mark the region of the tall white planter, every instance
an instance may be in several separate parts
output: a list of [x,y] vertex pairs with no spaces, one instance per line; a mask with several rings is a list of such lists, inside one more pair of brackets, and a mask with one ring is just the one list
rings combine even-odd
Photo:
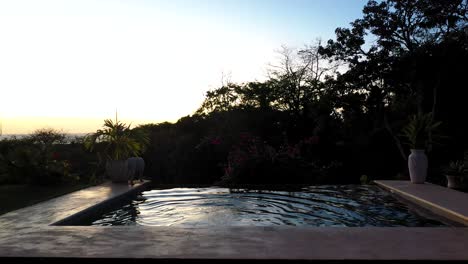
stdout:
[[112,182],[119,183],[123,183],[123,182],[127,183],[128,179],[128,167],[127,160],[110,160],[106,162],[106,172]]
[[410,149],[411,153],[408,158],[408,165],[410,176],[411,182],[415,184],[423,184],[426,180],[428,164],[428,160],[424,149]]

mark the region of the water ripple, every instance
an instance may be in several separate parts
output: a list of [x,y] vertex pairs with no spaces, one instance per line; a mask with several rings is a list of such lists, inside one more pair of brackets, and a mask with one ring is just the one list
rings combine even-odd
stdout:
[[375,186],[360,186],[344,185],[342,186],[311,186],[296,192],[248,190],[243,189],[209,188],[180,188],[145,191],[138,198],[119,209],[102,215],[100,219],[93,222],[92,225],[135,225],[158,226],[239,226],[254,225],[258,226],[281,225],[307,226],[445,226],[436,220],[423,218],[411,212],[407,206],[399,202],[388,193]]

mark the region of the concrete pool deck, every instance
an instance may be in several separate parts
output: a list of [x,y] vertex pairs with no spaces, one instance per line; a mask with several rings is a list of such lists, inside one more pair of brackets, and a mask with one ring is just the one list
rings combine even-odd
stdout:
[[428,183],[422,184],[413,184],[408,181],[375,181],[376,184],[403,198],[419,205],[433,212],[434,213],[463,224],[463,225],[468,226],[468,193],[457,191],[437,185]]
[[133,187],[125,184],[113,184],[107,181],[106,183],[77,191],[30,206],[0,215],[0,226],[2,230],[7,230],[16,227],[26,227],[50,225],[65,220],[69,217],[97,207],[110,200],[122,197],[131,192],[137,192],[145,188],[149,182],[135,184]]
[[197,228],[126,226],[109,227],[89,226],[55,226],[51,225],[93,206],[137,190],[145,187],[143,185],[132,187],[124,185],[106,184],[76,192],[0,216],[0,257],[65,258],[79,258],[80,262],[97,258],[153,259],[162,260],[212,260],[219,259],[242,260],[248,259],[279,260],[441,260],[468,260],[468,227],[345,227],[291,227],[287,226],[269,227],[221,227]]

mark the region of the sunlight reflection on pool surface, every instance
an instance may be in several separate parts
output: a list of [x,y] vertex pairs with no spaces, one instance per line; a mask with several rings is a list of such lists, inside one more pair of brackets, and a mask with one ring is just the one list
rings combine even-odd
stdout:
[[145,191],[136,199],[128,203],[119,209],[102,215],[99,220],[94,221],[91,225],[126,225],[204,227],[213,226],[264,226],[281,225],[304,226],[346,226],[350,227],[371,226],[446,226],[436,220],[424,218],[410,211],[408,206],[398,201],[388,193],[375,186],[350,185],[340,186],[311,186],[295,192],[216,188],[181,188]]

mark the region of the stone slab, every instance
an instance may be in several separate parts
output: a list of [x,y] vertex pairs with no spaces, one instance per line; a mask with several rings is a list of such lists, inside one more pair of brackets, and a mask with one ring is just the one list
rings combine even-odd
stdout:
[[375,181],[376,184],[392,192],[433,212],[434,213],[458,222],[468,227],[468,193],[461,192],[440,186],[428,183],[422,184],[413,184],[409,181],[394,181],[386,180],[384,181]]
[[76,192],[6,214],[0,217],[0,259],[12,260],[12,258],[31,258],[44,260],[65,259],[75,258],[82,262],[88,259],[179,260],[215,260],[219,259],[240,260],[248,259],[267,260],[445,260],[468,260],[468,228],[464,227],[345,227],[302,227],[280,226],[262,227],[258,226],[242,227],[220,227],[198,228],[127,226],[57,226],[49,224],[71,217],[116,197],[121,196],[144,186],[113,185],[109,183]]
[[0,257],[19,257],[117,258],[184,259],[280,259],[303,260],[468,260],[468,228],[380,228],[376,227],[356,228],[326,227],[305,228],[287,227],[229,227],[195,228],[125,226],[118,227],[81,227],[47,226],[39,229],[35,228],[17,229],[12,232],[0,231]]
[[144,188],[149,182],[135,184],[133,187],[125,184],[114,184],[110,182],[106,183],[81,190],[33,205],[4,214],[0,216],[0,228],[5,229],[16,227],[26,227],[38,225],[49,225],[64,219],[92,207],[103,203],[111,199],[124,195],[130,191]]

